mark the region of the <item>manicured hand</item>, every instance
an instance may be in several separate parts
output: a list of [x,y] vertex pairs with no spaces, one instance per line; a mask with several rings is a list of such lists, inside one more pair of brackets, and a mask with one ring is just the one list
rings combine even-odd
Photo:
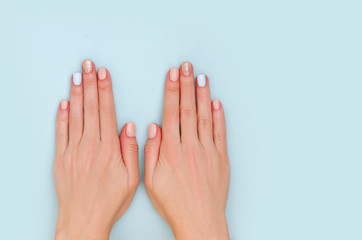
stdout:
[[145,184],[147,192],[155,208],[162,217],[171,227],[176,239],[185,239],[189,240],[196,239],[229,239],[228,230],[225,215],[225,211],[229,186],[229,163],[226,145],[226,132],[223,108],[219,100],[211,102],[208,77],[202,74],[197,76],[197,83],[196,92],[197,106],[195,100],[195,89],[193,68],[190,63],[186,62],[181,65],[181,69],[171,68],[167,75],[165,88],[162,129],[154,123],[149,126],[149,137],[145,149]]
[[127,210],[136,192],[139,182],[138,147],[135,135],[135,123],[127,123],[123,128],[119,137],[117,126],[110,73],[104,68],[99,68],[97,75],[94,63],[90,60],[85,60],[82,65],[83,73],[75,73],[72,77],[70,101],[62,100],[59,106],[56,124],[56,153],[54,167],[55,185],[59,207],[59,211],[56,229],[56,239],[78,240],[85,239],[108,239],[113,225]]

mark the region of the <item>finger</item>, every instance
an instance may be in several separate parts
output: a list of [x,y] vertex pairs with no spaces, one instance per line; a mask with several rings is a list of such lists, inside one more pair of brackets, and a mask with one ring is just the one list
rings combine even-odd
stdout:
[[152,178],[155,167],[159,158],[159,153],[161,141],[161,131],[160,127],[156,124],[153,123],[149,125],[148,132],[148,139],[145,146],[144,150],[145,158],[145,162],[144,177],[145,185],[149,187],[152,186]]
[[162,133],[167,142],[169,140],[173,141],[180,142],[180,136],[179,113],[179,69],[175,68],[171,68],[167,75],[166,80],[165,86],[164,101],[163,110],[162,129]]
[[197,85],[196,89],[197,101],[197,114],[198,130],[198,134],[200,141],[202,145],[210,145],[213,143],[212,120],[210,91],[208,77],[204,74],[199,74],[196,78]]
[[112,88],[111,78],[109,73],[106,68],[102,67],[98,69],[98,87],[99,101],[100,123],[100,127],[101,137],[102,141],[113,142],[118,140],[118,134],[116,117],[114,100]]
[[90,59],[84,60],[82,65],[83,71],[83,77],[84,99],[84,127],[83,136],[88,137],[99,137],[99,116],[98,101],[98,97],[97,78],[94,64]]
[[138,151],[138,144],[137,142],[135,132],[136,134],[135,124],[132,122],[128,122],[128,123],[124,125],[121,131],[120,140],[122,156],[123,160],[128,171],[129,175],[130,184],[134,185],[138,185],[139,181],[139,174]]
[[83,130],[83,93],[82,78],[82,74],[80,73],[74,73],[72,77],[72,80],[70,93],[69,126],[69,140],[70,144],[79,142],[82,136]]
[[183,139],[192,138],[197,139],[197,124],[196,113],[195,94],[195,90],[193,70],[192,64],[188,62],[184,62],[181,67],[180,86],[181,84],[180,96],[181,94],[180,107],[181,129],[181,142]]
[[212,106],[213,112],[212,110],[213,122],[213,137],[216,148],[220,154],[225,154],[227,153],[226,140],[226,131],[225,118],[223,108],[220,101],[216,99],[212,101]]
[[69,108],[68,106],[69,104],[67,100],[62,100],[59,105],[58,110],[56,121],[56,155],[60,155],[64,153],[68,144],[68,131],[69,133],[68,126],[68,122]]

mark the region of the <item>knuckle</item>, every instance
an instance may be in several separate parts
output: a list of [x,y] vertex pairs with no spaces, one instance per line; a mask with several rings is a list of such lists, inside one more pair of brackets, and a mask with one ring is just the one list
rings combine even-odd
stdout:
[[178,85],[176,84],[169,84],[166,86],[166,90],[171,93],[178,93],[179,89]]
[[215,141],[220,141],[221,142],[225,141],[226,136],[224,136],[226,135],[219,132],[215,132],[213,135]]
[[200,126],[207,127],[211,126],[211,119],[205,116],[199,116],[198,119],[198,125]]
[[62,127],[68,123],[68,118],[67,114],[59,114],[58,121],[58,125],[61,125],[58,127]]
[[59,141],[63,141],[67,139],[66,134],[62,133],[57,133],[56,140]]
[[168,107],[164,109],[164,114],[167,119],[169,118],[176,117],[174,116],[179,117],[179,115],[178,108],[177,108]]
[[190,107],[181,106],[180,109],[181,115],[188,117],[194,117],[196,113],[194,108]]
[[59,110],[56,121],[57,121],[57,123],[58,127],[62,128],[63,127],[68,123],[68,119],[69,119],[68,115],[68,111],[61,111]]
[[158,150],[158,145],[154,143],[147,143],[145,146],[144,150],[145,154],[153,152],[157,150]]
[[96,84],[96,80],[95,77],[91,76],[84,76],[83,79],[83,83],[85,86],[94,85]]
[[210,98],[209,97],[209,92],[207,91],[201,91],[204,90],[204,89],[201,90],[201,89],[197,91],[197,96],[202,99]]
[[181,84],[183,88],[193,88],[194,90],[194,80],[192,79],[184,79],[182,82],[181,80]]
[[71,87],[71,95],[76,96],[82,95],[83,92],[81,87],[79,86],[75,86]]
[[113,114],[113,113],[115,110],[115,108],[113,104],[101,104],[100,109],[101,113],[106,114],[106,115]]
[[103,81],[99,82],[98,87],[99,91],[101,91],[106,92],[111,90],[111,82],[106,80],[101,80]]
[[92,102],[90,102],[90,103],[84,106],[84,111],[88,113],[94,114],[98,114],[98,105],[96,103]]
[[138,152],[139,148],[137,142],[133,141],[128,143],[127,143],[125,147],[126,147],[128,151],[133,152]]

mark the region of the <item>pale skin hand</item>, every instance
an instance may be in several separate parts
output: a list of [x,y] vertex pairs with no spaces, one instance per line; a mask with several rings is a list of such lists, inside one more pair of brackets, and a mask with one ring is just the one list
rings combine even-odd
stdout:
[[195,89],[193,68],[190,63],[183,63],[180,70],[173,68],[168,72],[166,79],[162,126],[162,130],[155,124],[149,125],[149,137],[145,147],[145,184],[147,192],[155,208],[161,216],[170,226],[177,240],[208,239],[229,239],[228,229],[225,216],[225,211],[229,186],[229,163],[226,146],[226,132],[223,108],[218,100],[211,102],[208,78],[205,75],[205,87],[202,76],[197,77],[201,84],[196,87],[197,108],[195,101]]
[[99,68],[97,75],[94,63],[89,60],[85,60],[82,65],[83,73],[83,81],[78,85],[74,85],[80,75],[73,75],[71,87],[70,102],[63,100],[59,106],[56,127],[56,153],[54,167],[55,184],[59,208],[55,239],[79,240],[84,239],[108,239],[113,225],[125,212],[131,203],[139,183],[138,147],[135,135],[135,128],[133,123],[127,123],[123,128],[119,137],[118,133],[110,73],[104,68]]

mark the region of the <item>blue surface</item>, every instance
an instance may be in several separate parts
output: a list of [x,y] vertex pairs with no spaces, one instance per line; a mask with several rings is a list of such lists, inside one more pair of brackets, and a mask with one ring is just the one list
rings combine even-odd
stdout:
[[[54,133],[56,109],[60,100],[69,96],[70,78],[72,73],[81,70],[81,61],[86,58],[92,58],[97,66],[105,66],[110,70],[113,80],[119,128],[127,121],[135,121],[137,128],[137,137],[142,150],[146,139],[148,122],[161,123],[164,79],[168,68],[179,65],[186,59],[194,64],[196,73],[208,73],[213,97],[220,98],[224,105],[227,119],[229,157],[231,162],[231,181],[227,215],[231,239],[256,240],[319,240],[362,239],[362,147],[362,30],[362,4],[361,0],[251,1],[164,1],[21,1],[0,1],[0,66],[1,70],[0,119],[0,239],[51,239],[54,234],[57,210],[52,171],[54,151]],[[111,239],[172,239],[172,233],[153,208],[141,183],[130,209],[113,228]],[[140,161],[143,173],[143,155],[141,150]]]

